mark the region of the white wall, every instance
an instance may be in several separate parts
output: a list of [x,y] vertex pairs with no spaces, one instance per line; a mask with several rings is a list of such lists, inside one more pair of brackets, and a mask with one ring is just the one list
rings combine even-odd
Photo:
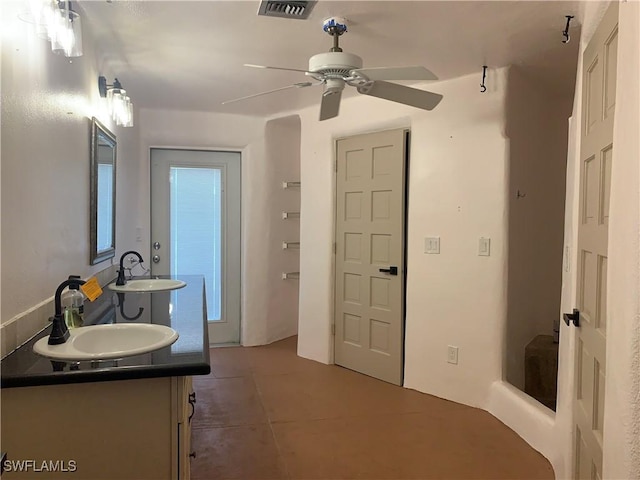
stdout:
[[105,114],[104,101],[98,96],[97,75],[109,73],[98,70],[99,59],[89,30],[83,32],[84,56],[71,60],[51,53],[49,43],[37,37],[31,25],[18,19],[17,14],[25,8],[24,2],[3,1],[1,6],[2,56],[2,146],[2,295],[3,353],[7,353],[9,339],[18,343],[25,340],[36,326],[30,324],[27,332],[19,324],[25,314],[51,300],[57,286],[72,273],[87,278],[111,265],[109,261],[93,266],[89,266],[89,166],[90,120],[94,115],[114,132],[118,140],[117,189],[117,207],[118,223],[116,243],[119,247],[129,241],[131,223],[130,206],[136,212],[137,206],[127,193],[134,190],[137,152],[137,128],[116,128]]
[[254,188],[259,188],[262,193],[261,201],[255,205],[255,209],[252,213],[252,223],[260,225],[261,239],[256,238],[249,246],[253,256],[264,260],[264,271],[257,271],[253,268],[245,272],[253,288],[246,294],[257,297],[247,312],[248,317],[256,319],[252,324],[254,328],[244,330],[243,345],[258,345],[273,342],[296,334],[298,327],[298,300],[299,292],[297,279],[282,280],[282,272],[299,272],[299,250],[295,249],[282,250],[282,242],[298,242],[300,235],[300,224],[298,218],[282,219],[282,211],[300,212],[300,188],[282,189],[282,181],[300,181],[300,120],[296,115],[267,121],[265,128],[265,160],[256,176],[257,184]]
[[[28,23],[19,20],[17,14],[26,8],[23,1],[4,1],[0,4],[2,16],[2,244],[2,354],[6,354],[42,327],[53,312],[49,304],[58,284],[72,274],[89,277],[116,263],[123,251],[134,249],[149,257],[149,146],[161,146],[235,149],[243,152],[243,276],[244,280],[243,323],[247,344],[266,343],[295,333],[297,329],[297,293],[294,286],[280,280],[267,289],[260,283],[270,272],[290,268],[257,254],[254,247],[264,240],[267,227],[274,231],[283,224],[270,218],[266,226],[257,213],[274,197],[263,189],[265,171],[273,172],[266,160],[265,119],[191,112],[136,111],[135,128],[116,128],[106,114],[104,100],[99,97],[97,82],[101,73],[110,81],[117,75],[126,86],[127,72],[111,72],[101,67],[109,63],[94,47],[90,29],[86,24],[83,34],[84,56],[71,60],[51,54],[48,42],[37,37]],[[93,115],[115,133],[118,143],[116,205],[116,258],[94,266],[89,266],[89,148],[90,120]],[[281,153],[289,154],[278,168],[299,169],[299,128],[286,121],[274,123],[271,145],[273,160]],[[276,139],[288,128],[287,141],[278,146]],[[278,321],[277,310],[287,308],[287,315]],[[135,104],[135,91],[129,91]]]
[[[508,293],[506,327],[507,331],[505,372],[507,380],[523,391],[525,386],[525,346],[538,335],[553,335],[553,321],[559,319],[561,287],[568,124],[573,98],[561,98],[546,89],[540,89],[535,81],[530,80],[519,67],[513,66],[509,69],[506,106],[506,133],[510,142],[509,176],[508,261],[507,287]],[[578,49],[572,48],[576,56]]]
[[[503,136],[505,73],[492,71],[488,84],[494,88],[484,96],[477,94],[477,77],[468,77],[432,86],[446,95],[442,105],[429,114],[371,99],[344,100],[339,118],[318,124],[316,108],[302,111],[302,193],[299,355],[327,363],[332,361],[333,258],[332,254],[334,206],[333,145],[336,138],[353,134],[410,125],[412,132],[408,249],[407,324],[405,386],[487,410],[508,425],[552,462],[557,478],[570,478],[572,465],[572,397],[574,386],[574,330],[562,324],[559,350],[558,401],[556,414],[502,380],[506,309],[506,201],[508,142]],[[637,2],[621,2],[614,160],[611,197],[608,318],[613,320],[608,336],[604,468],[604,478],[640,478],[640,308],[638,301],[640,288],[640,175],[638,170],[640,118],[638,93],[640,6]],[[571,251],[570,270],[562,275],[561,311],[571,311],[576,302],[574,233],[577,229],[577,169],[579,165],[579,120],[571,121],[566,182],[565,243]],[[606,2],[584,2],[580,52],[584,50],[607,6]],[[441,256],[422,256],[423,236],[439,235],[442,240]],[[475,257],[478,235],[492,237],[492,257]],[[573,119],[580,119],[582,61],[579,57]],[[460,365],[445,364],[447,344],[460,346]]]
[[[505,268],[506,191],[508,144],[504,136],[504,104],[507,70],[490,71],[488,79],[489,90],[481,95],[476,75],[427,86],[445,96],[435,111],[427,112],[381,100],[363,97],[343,100],[339,118],[323,122],[317,120],[317,107],[302,111],[302,187],[300,314],[298,354],[323,362],[332,362],[332,339],[330,328],[333,316],[333,256],[332,252],[335,200],[333,162],[333,143],[337,137],[397,127],[411,127],[411,143],[409,172],[407,309],[406,316],[405,386],[473,405],[483,406],[491,381],[501,378],[502,355],[501,351],[506,303],[504,276]],[[425,236],[441,237],[441,255],[424,255]],[[491,237],[491,257],[478,257],[478,238]],[[447,344],[459,346],[459,364],[455,366],[446,363]]]
[[281,178],[285,171],[292,169],[297,179],[299,166],[299,123],[294,117],[268,122],[264,119],[255,117],[197,112],[140,109],[140,153],[138,161],[139,181],[136,188],[141,206],[136,224],[142,231],[141,241],[133,246],[146,258],[150,257],[149,147],[170,147],[233,150],[242,152],[242,206],[241,210],[242,222],[242,268],[241,341],[243,345],[265,344],[295,334],[297,330],[297,293],[294,286],[281,281],[281,272],[290,267],[280,251],[274,249],[275,239],[283,225],[280,215],[282,208],[281,202],[287,192],[282,191]]
[[[640,338],[640,308],[639,304],[640,280],[640,174],[638,166],[640,151],[637,133],[640,129],[640,100],[638,91],[640,64],[637,51],[640,40],[640,5],[636,2],[621,2],[619,11],[618,76],[610,209],[607,317],[610,321],[607,342],[607,379],[605,397],[605,441],[603,478],[618,479],[640,478]],[[555,417],[548,410],[534,407],[525,395],[502,382],[494,382],[488,410],[513,429],[551,461],[558,479],[571,478],[573,416],[572,401],[574,388],[575,328],[561,325],[558,384],[558,402]],[[567,200],[564,243],[571,251],[570,270],[563,273],[561,311],[569,312],[576,304],[575,274],[577,266],[576,237],[578,217],[578,202],[581,101],[582,95],[582,54],[607,7],[607,2],[585,2],[574,106],[571,122],[567,174]]]
[[607,379],[605,395],[604,456],[604,478],[640,478],[640,196],[640,78],[640,2],[621,2],[619,8],[618,69],[610,209],[607,312],[608,326],[607,353]]

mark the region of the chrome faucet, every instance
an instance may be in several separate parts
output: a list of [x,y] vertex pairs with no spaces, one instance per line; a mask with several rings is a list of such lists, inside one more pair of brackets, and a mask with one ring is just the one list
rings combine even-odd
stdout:
[[70,278],[60,284],[57,288],[54,299],[55,310],[54,317],[52,317],[53,327],[48,342],[49,345],[55,345],[65,343],[70,335],[63,316],[61,301],[61,295],[64,289],[68,286],[74,286],[78,287],[86,282],[78,278]]
[[143,258],[138,252],[134,251],[128,251],[123,253],[120,259],[119,265],[118,276],[116,281],[116,285],[121,286],[126,284],[125,272],[124,261],[126,256],[131,254],[137,256],[139,260],[139,263],[143,263]]

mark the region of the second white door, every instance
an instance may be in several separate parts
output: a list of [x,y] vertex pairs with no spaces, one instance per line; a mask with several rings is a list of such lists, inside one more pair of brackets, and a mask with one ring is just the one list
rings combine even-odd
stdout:
[[573,400],[574,418],[574,479],[604,479],[603,468],[605,402],[607,331],[614,319],[607,319],[607,282],[609,205],[613,151],[613,130],[615,113],[618,27],[618,2],[612,2],[583,55],[583,104],[582,117],[580,185],[580,220],[578,232],[577,305],[579,313],[572,314],[578,320],[576,336],[576,380]]
[[239,152],[169,149],[151,148],[151,266],[153,275],[204,275],[205,280],[210,344],[240,343],[240,165],[241,157]]

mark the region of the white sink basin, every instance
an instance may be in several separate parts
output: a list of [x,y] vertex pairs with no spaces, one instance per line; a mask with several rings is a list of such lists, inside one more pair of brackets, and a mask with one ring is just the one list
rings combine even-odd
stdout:
[[168,279],[134,279],[132,280],[128,280],[125,285],[120,286],[115,284],[115,282],[108,285],[109,289],[118,292],[145,292],[164,291],[178,289],[182,288],[186,286],[186,282],[180,280]]
[[163,325],[135,323],[127,324],[114,324],[90,326],[71,329],[69,338],[65,343],[57,345],[48,345],[48,336],[40,339],[34,345],[33,349],[35,353],[48,358],[65,361],[103,360],[121,358],[150,352],[172,344],[178,339],[178,333],[173,329]]

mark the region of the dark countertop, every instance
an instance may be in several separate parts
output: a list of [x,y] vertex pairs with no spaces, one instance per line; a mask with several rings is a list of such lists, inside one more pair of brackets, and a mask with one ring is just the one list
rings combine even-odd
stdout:
[[119,380],[190,375],[205,375],[210,373],[209,345],[206,308],[204,293],[204,278],[200,276],[161,277],[184,280],[188,285],[178,290],[144,293],[117,293],[105,287],[101,296],[93,302],[85,301],[84,326],[111,323],[152,323],[170,326],[179,333],[179,338],[174,344],[152,352],[116,360],[72,362],[56,362],[35,354],[32,349],[35,341],[50,334],[51,326],[49,326],[26,343],[3,359],[0,364],[1,388]]

